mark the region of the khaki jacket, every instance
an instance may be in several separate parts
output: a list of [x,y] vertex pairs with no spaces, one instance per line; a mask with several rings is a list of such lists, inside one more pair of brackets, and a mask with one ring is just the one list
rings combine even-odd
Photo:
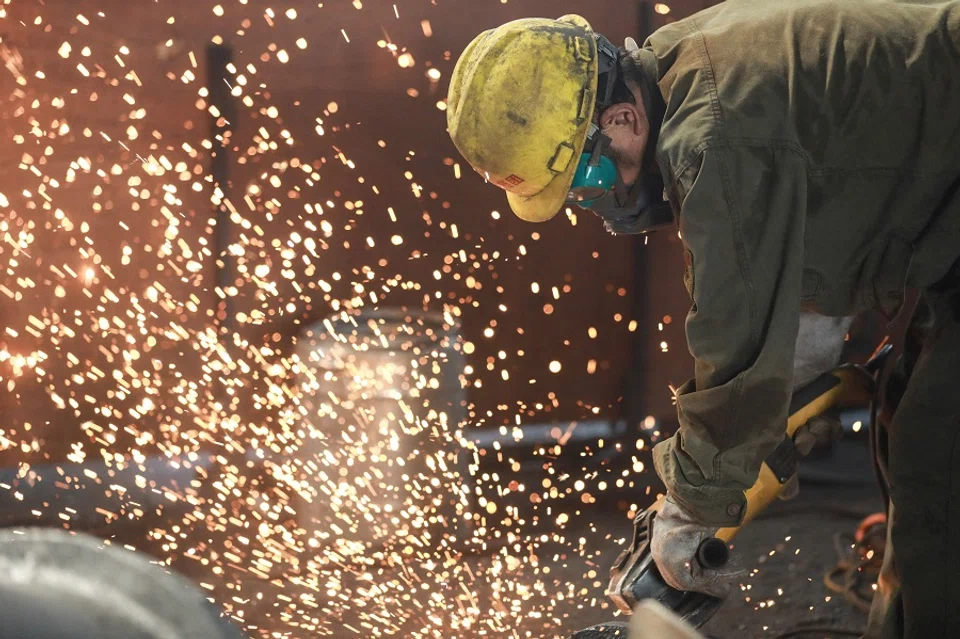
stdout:
[[677,217],[687,264],[685,282],[693,303],[685,323],[688,344],[695,361],[695,378],[681,388],[677,399],[680,431],[654,448],[655,468],[679,503],[708,524],[738,525],[745,509],[744,490],[754,483],[761,463],[782,438],[792,386],[794,352],[801,309],[828,316],[847,316],[875,308],[893,318],[908,287],[927,288],[943,277],[960,254],[960,3],[903,3],[863,0],[731,0],[659,29],[633,57],[638,71],[655,80],[666,107],[656,155]]

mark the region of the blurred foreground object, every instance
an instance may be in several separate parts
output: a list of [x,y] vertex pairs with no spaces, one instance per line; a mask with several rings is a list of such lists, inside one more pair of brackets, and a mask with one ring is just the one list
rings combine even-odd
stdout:
[[703,639],[702,635],[660,603],[653,600],[646,600],[637,606],[631,619],[629,629],[629,639]]
[[165,572],[142,554],[105,545],[95,537],[53,529],[3,529],[0,534],[0,639],[241,639],[245,636],[225,620],[199,589],[183,577]]
[[643,600],[636,608],[631,617],[629,624],[622,622],[603,624],[579,631],[573,635],[570,639],[705,639],[695,629],[666,607],[655,600]]

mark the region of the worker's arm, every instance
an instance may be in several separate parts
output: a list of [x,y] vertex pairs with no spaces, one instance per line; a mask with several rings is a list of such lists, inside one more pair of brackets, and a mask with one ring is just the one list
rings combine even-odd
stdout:
[[800,307],[806,200],[806,169],[803,156],[793,150],[762,145],[721,143],[703,151],[696,175],[681,202],[679,221],[688,264],[687,283],[693,303],[686,321],[687,344],[695,360],[695,378],[679,389],[677,400],[680,429],[676,436],[657,445],[654,451],[655,468],[675,501],[703,524],[722,526],[738,525],[746,506],[743,491],[754,483],[762,461],[783,437],[792,385],[794,355]]

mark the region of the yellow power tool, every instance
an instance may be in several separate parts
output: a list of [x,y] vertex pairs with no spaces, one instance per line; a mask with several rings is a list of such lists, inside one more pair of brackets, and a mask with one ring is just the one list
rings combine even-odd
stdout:
[[[792,440],[798,429],[814,417],[836,407],[869,405],[874,397],[877,381],[877,374],[890,350],[889,346],[883,348],[865,365],[845,365],[819,377],[793,394],[789,408],[787,425],[783,440],[762,464],[756,483],[745,492],[747,507],[740,526],[719,529],[714,537],[706,540],[699,547],[696,559],[704,568],[721,568],[728,560],[728,544],[743,528],[777,499],[786,484],[796,474],[801,457]],[[606,593],[622,613],[630,615],[640,601],[651,599],[658,601],[694,627],[701,627],[719,608],[724,600],[706,594],[676,590],[665,583],[651,555],[650,542],[659,502],[637,515],[631,543],[619,556],[610,572],[610,580]],[[607,637],[626,637],[624,623],[610,623],[576,632],[570,639],[601,639]]]

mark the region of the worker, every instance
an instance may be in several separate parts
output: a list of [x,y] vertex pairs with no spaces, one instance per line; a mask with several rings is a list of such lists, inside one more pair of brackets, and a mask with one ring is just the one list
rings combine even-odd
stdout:
[[449,134],[460,153],[486,180],[504,189],[513,212],[525,221],[545,222],[572,205],[595,212],[614,234],[642,233],[665,227],[680,231],[686,267],[684,282],[693,303],[684,326],[696,376],[677,391],[679,432],[654,447],[655,467],[668,493],[653,530],[652,554],[667,582],[683,590],[723,593],[734,577],[727,572],[700,570],[691,556],[700,539],[743,520],[746,490],[784,433],[801,313],[844,319],[874,309],[893,320],[903,308],[906,290],[920,290],[935,319],[891,425],[889,478],[892,503],[887,554],[866,636],[872,639],[960,637],[960,399],[956,386],[960,346],[960,4],[845,0],[730,0],[660,28],[639,48],[632,40],[616,48],[580,16],[517,20],[481,34],[465,48],[451,77],[447,111]]

